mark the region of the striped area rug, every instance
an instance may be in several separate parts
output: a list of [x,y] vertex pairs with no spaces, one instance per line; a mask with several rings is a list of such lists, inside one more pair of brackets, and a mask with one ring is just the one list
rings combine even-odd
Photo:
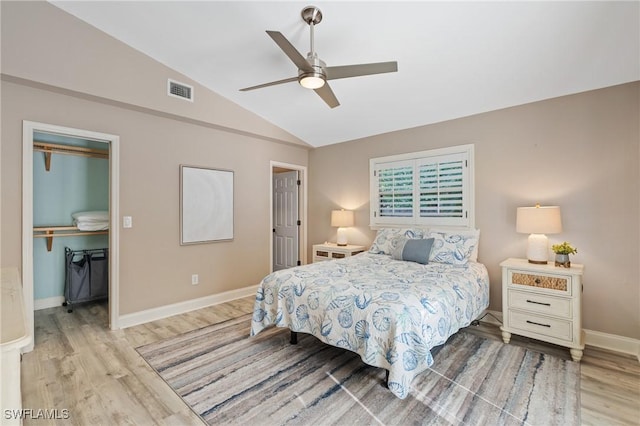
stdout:
[[368,366],[354,353],[329,346],[306,334],[299,334],[298,345],[290,345],[288,330],[272,328],[249,338],[250,319],[248,315],[137,348],[138,352],[180,397],[208,424],[269,425],[291,424],[318,425],[396,424],[455,425],[572,425],[580,423],[579,364],[461,331],[434,351],[435,365],[414,379],[410,396],[401,401],[383,387],[384,370]]

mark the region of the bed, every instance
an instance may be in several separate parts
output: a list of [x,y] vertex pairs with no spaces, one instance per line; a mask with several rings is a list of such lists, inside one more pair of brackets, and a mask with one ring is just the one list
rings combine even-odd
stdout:
[[[364,363],[388,370],[387,387],[397,397],[404,398],[408,395],[413,378],[434,364],[431,349],[446,342],[449,337],[481,315],[489,303],[489,279],[485,266],[476,261],[478,238],[477,230],[470,233],[432,232],[409,229],[385,229],[379,231],[369,251],[351,257],[306,265],[274,272],[263,279],[257,291],[252,320],[251,336],[271,326],[286,327],[293,332],[309,333],[327,344],[358,353]],[[423,243],[409,240],[431,240],[431,248],[423,262],[403,260],[402,246]]]

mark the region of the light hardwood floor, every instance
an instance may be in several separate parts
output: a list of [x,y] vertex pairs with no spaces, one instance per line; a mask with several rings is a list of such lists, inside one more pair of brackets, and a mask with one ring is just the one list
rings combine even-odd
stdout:
[[[23,408],[57,410],[58,417],[63,417],[64,409],[68,410],[69,418],[54,420],[25,418],[24,425],[68,424],[81,425],[201,425],[201,421],[145,362],[136,351],[136,347],[251,312],[253,305],[253,298],[245,298],[169,318],[113,332],[107,329],[107,304],[89,304],[74,306],[74,313],[68,314],[63,307],[37,311],[35,317],[35,350],[23,356],[22,365]],[[581,418],[584,425],[640,425],[640,364],[634,357],[587,347],[581,365]],[[513,336],[512,343],[569,359],[568,350],[529,339]],[[476,327],[470,327],[471,332],[500,341],[500,330],[494,325],[483,323]]]

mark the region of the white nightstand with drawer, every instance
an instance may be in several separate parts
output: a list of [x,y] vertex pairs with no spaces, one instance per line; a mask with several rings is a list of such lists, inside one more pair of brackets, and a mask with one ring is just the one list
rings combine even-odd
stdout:
[[354,245],[339,246],[334,243],[325,243],[323,244],[319,244],[313,245],[313,250],[312,261],[313,263],[321,261],[339,259],[352,256],[365,251],[366,249],[364,246]]
[[570,268],[557,267],[552,264],[533,264],[524,259],[509,258],[501,263],[502,275],[503,324],[501,328],[504,342],[509,343],[512,334],[525,336],[570,348],[572,359],[577,362],[581,360],[584,347],[584,334],[582,328],[582,285],[583,265],[572,263]]

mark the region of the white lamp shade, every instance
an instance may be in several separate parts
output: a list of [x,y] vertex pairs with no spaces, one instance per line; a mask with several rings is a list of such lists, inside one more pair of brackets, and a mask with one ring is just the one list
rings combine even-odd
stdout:
[[561,215],[559,206],[537,206],[535,207],[521,207],[517,208],[516,230],[518,233],[537,234],[552,234],[562,232]]
[[331,226],[336,227],[350,227],[354,225],[354,212],[346,210],[333,210],[331,213]]

